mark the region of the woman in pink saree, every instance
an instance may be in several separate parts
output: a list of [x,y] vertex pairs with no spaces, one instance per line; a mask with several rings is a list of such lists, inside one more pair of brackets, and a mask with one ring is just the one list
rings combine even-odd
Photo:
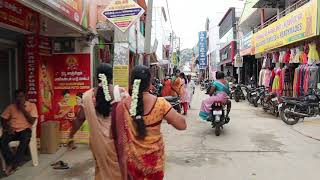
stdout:
[[95,180],[121,180],[123,179],[120,168],[117,153],[115,146],[114,135],[113,135],[115,115],[113,113],[117,105],[117,102],[121,100],[121,94],[125,96],[125,92],[116,87],[113,87],[111,83],[113,74],[111,65],[106,64],[101,64],[97,69],[97,77],[99,82],[99,86],[84,93],[83,98],[83,106],[78,112],[76,120],[73,121],[73,125],[69,137],[70,139],[68,145],[69,149],[74,149],[74,145],[73,136],[81,127],[85,120],[87,120],[90,128],[90,146],[96,163]]

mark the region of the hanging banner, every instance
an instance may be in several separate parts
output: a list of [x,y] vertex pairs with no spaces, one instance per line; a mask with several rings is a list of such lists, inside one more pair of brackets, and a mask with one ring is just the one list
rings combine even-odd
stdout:
[[89,7],[89,1],[91,0],[39,0],[43,3],[46,4],[62,14],[72,21],[73,21],[82,26],[86,28],[88,27],[88,23]]
[[13,26],[30,32],[37,33],[38,28],[39,24],[39,14],[36,12],[30,9],[15,1],[11,0],[0,0],[0,22],[9,25]]
[[[68,136],[72,126],[72,122],[76,117],[76,115],[82,105],[82,97],[83,93],[91,88],[90,55],[88,54],[61,54],[59,55],[54,55],[50,61],[50,67],[52,68],[52,72],[54,72],[53,79],[53,85],[54,93],[53,104],[54,120],[60,121],[61,140],[64,144],[67,140]],[[89,134],[87,124],[85,124],[75,137],[78,142],[88,142]]]
[[108,21],[109,21],[116,27],[123,32],[127,31],[128,28],[138,19],[139,19],[141,15],[145,12],[143,8],[138,5],[137,3],[132,0],[125,0],[127,1],[119,0],[114,0],[102,13],[102,15],[106,17]]
[[38,36],[32,35],[27,35],[29,36],[25,36],[25,50],[24,55],[26,70],[26,94],[29,101],[37,104],[38,102],[39,88],[39,79],[38,79],[40,59],[39,52],[39,41]]
[[312,0],[301,7],[290,13],[263,29],[254,34],[252,40],[253,45],[255,54],[261,53],[299,41],[312,37],[317,35],[317,0]]
[[206,31],[202,31],[200,32],[199,33],[199,69],[206,69],[207,65],[207,35]]

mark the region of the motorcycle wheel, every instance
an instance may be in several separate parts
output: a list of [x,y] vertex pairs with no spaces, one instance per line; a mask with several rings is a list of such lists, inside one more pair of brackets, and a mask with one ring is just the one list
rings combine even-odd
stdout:
[[215,134],[216,136],[220,136],[221,132],[221,127],[220,126],[216,126],[215,129]]
[[256,107],[258,107],[258,100],[254,100],[253,105]]
[[294,125],[298,123],[300,119],[299,117],[295,117],[293,118],[287,117],[286,112],[285,114],[284,109],[288,108],[289,107],[284,107],[283,110],[279,111],[281,112],[279,113],[282,120],[282,121],[288,125]]
[[238,96],[236,94],[234,98],[235,102],[239,102],[240,100]]

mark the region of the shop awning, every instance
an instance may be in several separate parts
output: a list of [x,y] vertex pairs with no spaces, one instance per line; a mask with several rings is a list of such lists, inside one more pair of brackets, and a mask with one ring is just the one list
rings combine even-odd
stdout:
[[232,59],[228,59],[230,60],[226,60],[222,62],[220,62],[220,65],[231,64],[232,64]]

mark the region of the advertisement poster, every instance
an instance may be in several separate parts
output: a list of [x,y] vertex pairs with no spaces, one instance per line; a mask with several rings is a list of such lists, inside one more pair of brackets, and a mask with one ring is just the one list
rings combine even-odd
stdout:
[[[83,93],[91,88],[90,56],[89,54],[62,54],[60,55],[53,55],[50,62],[50,67],[53,69],[48,71],[53,73],[53,77],[52,81],[53,87],[53,116],[55,121],[60,121],[61,140],[64,144],[67,140],[68,136],[72,126],[72,122],[76,117],[76,115],[82,105],[82,97]],[[75,139],[78,142],[87,143],[89,139],[88,123],[85,123],[81,130],[76,134]],[[50,85],[45,85],[50,83],[42,83],[47,87],[43,89],[48,89],[45,93],[50,94]]]
[[129,66],[127,65],[114,65],[113,70],[113,84],[118,85],[121,87],[128,89],[129,81]]
[[317,35],[317,0],[312,0],[306,4],[298,9],[288,14],[272,24],[254,34],[252,43],[254,48],[255,54],[260,53],[276,48],[290,44],[308,38],[312,37]]
[[89,12],[89,1],[91,0],[42,0],[40,1],[48,5],[65,16],[69,19],[77,23],[86,28],[88,27],[88,19]]
[[114,0],[102,13],[107,19],[108,20],[121,31],[124,32],[138,19],[139,19],[142,14],[144,13],[144,9],[137,4],[137,3],[132,0],[122,1],[124,0]]
[[11,0],[0,0],[0,22],[6,24],[31,32],[36,33],[39,28],[39,14],[34,11],[26,7],[15,1]]
[[200,33],[199,31],[199,69],[205,69],[207,65],[207,33],[205,31],[201,31]]

